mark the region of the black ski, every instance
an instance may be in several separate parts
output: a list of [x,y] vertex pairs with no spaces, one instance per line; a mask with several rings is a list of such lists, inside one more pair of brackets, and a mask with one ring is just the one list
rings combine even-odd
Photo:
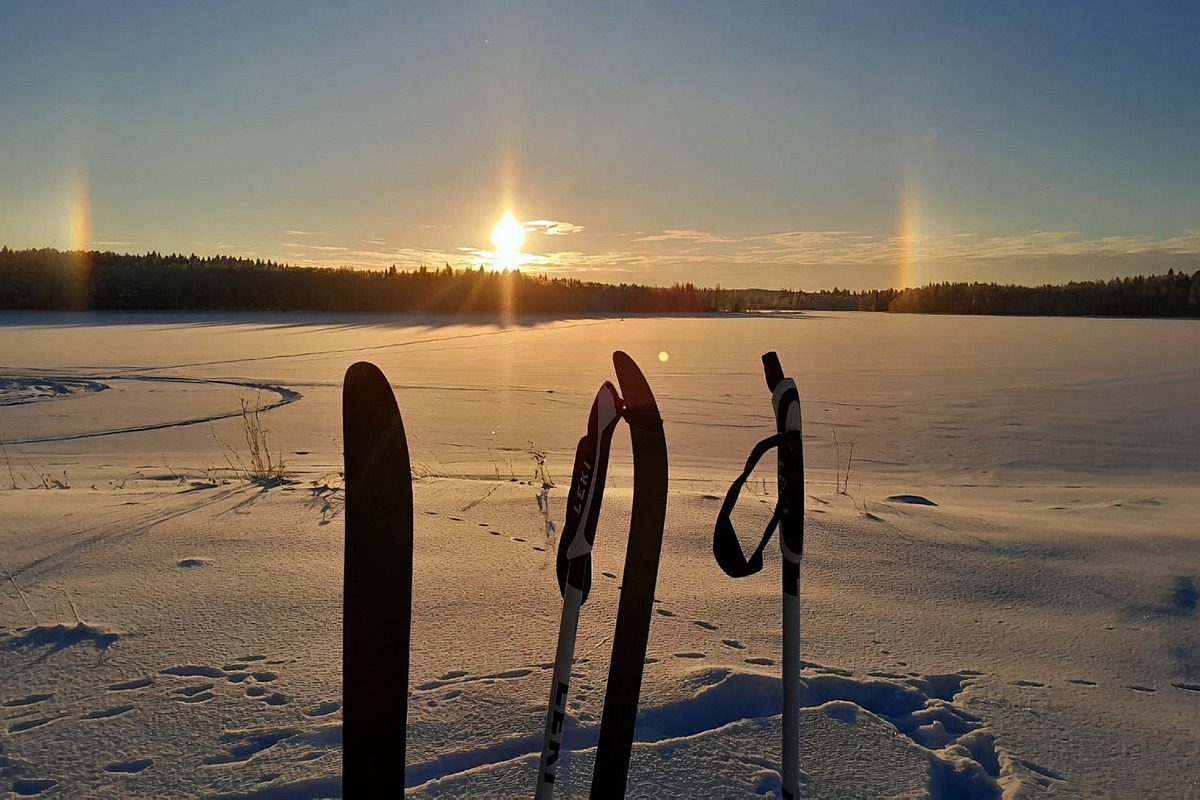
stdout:
[[617,619],[591,789],[591,798],[622,798],[625,793],[658,570],[666,511],[668,480],[667,452],[662,420],[653,394],[641,371],[627,354],[616,351],[613,360],[625,406],[624,416],[630,426],[634,465],[634,492],[631,523]]
[[[362,361],[348,368],[343,385],[343,428],[345,471],[345,545],[343,627],[343,796],[365,797],[402,792],[405,756],[412,584],[413,516],[411,470],[404,428],[394,394],[384,374],[375,365]],[[398,765],[401,779],[394,778]]]

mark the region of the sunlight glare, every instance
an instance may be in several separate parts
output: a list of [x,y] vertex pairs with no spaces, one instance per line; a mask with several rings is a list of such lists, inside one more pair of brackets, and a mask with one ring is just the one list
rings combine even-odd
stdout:
[[519,251],[524,235],[524,228],[514,217],[511,212],[507,212],[504,216],[496,225],[493,230],[493,239],[500,264],[506,266],[518,263],[520,255]]

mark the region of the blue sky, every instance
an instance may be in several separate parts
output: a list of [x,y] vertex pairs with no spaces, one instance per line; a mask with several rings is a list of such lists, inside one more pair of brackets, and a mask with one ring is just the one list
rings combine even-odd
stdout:
[[507,209],[525,226],[523,269],[598,280],[784,288],[881,287],[950,279],[1038,283],[1200,267],[1200,6],[1192,3],[1089,2],[586,3],[553,2],[271,3],[5,3],[0,6],[0,243],[17,248],[46,246],[250,256],[298,263],[371,267],[495,263],[491,230]]

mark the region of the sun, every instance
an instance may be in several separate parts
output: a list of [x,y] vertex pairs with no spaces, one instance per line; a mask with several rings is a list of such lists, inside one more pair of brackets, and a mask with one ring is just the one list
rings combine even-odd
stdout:
[[496,248],[497,266],[503,268],[518,265],[520,254],[519,250],[524,237],[524,228],[514,217],[511,212],[506,212],[505,216],[493,228],[493,240]]

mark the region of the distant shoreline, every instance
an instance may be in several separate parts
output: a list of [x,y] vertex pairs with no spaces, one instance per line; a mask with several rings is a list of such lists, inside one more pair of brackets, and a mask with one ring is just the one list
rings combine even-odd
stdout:
[[1008,316],[1074,316],[1116,318],[1200,318],[1200,272],[1128,277],[1033,287],[977,283],[939,283],[915,288],[854,291],[839,289],[814,291],[698,287],[690,283],[663,287],[634,284],[609,284],[507,271],[429,269],[423,266],[416,270],[295,267],[270,261],[151,253],[135,255],[93,251],[16,250],[0,247],[0,311],[299,313],[382,313],[607,315],[745,312],[862,311],[900,313]]

